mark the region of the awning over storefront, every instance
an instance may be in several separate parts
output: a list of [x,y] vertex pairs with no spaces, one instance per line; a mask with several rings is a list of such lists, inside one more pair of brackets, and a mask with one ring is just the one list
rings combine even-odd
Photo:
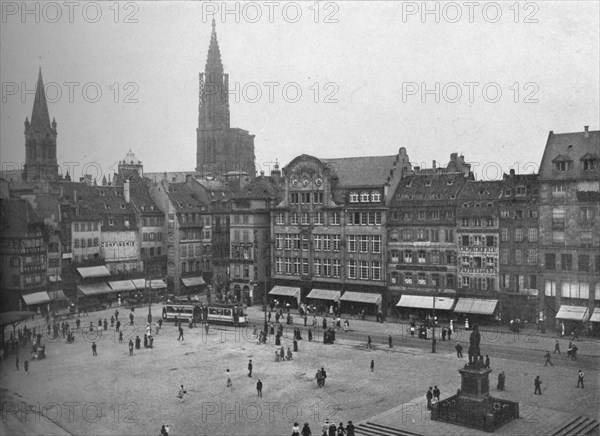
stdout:
[[584,322],[588,320],[589,314],[588,307],[581,306],[561,305],[559,310],[555,318],[560,319],[578,321]]
[[127,291],[136,290],[136,287],[132,280],[122,280],[120,281],[112,281],[108,283],[110,287],[111,287],[113,291],[122,292]]
[[341,296],[341,292],[339,291],[332,290],[316,289],[312,289],[310,293],[307,296],[307,298],[316,299],[328,300],[333,301],[339,301]]
[[47,292],[43,291],[45,292],[39,292],[27,294],[22,294],[22,297],[25,302],[28,306],[34,305],[43,304],[50,302],[50,299]]
[[184,286],[188,287],[195,286],[200,286],[206,284],[206,283],[201,275],[197,277],[191,277],[183,278],[181,279],[184,285]]
[[61,276],[59,275],[49,275],[48,278],[49,281],[54,283],[55,282],[61,282],[62,280]]
[[96,283],[83,285],[78,285],[77,288],[84,296],[92,296],[112,293],[117,291],[112,290],[105,282]]
[[275,286],[269,293],[269,295],[280,296],[290,297],[295,298],[298,302],[299,305],[301,296],[300,288],[281,286]]
[[[433,310],[433,306],[434,296],[402,295],[398,304],[397,303],[397,307],[403,307],[424,309],[428,309]],[[453,298],[439,297],[435,297],[435,310],[451,310],[455,300]]]
[[600,323],[600,308],[595,307],[593,314],[591,315],[590,320],[592,322],[596,322]]
[[[153,279],[152,281],[148,280],[149,287],[151,285],[152,290],[153,289],[162,289],[167,287],[166,282],[165,284],[164,280],[158,279]],[[140,279],[136,279],[132,280],[132,281],[137,289],[145,289],[145,280],[146,279],[142,278]]]
[[83,279],[92,278],[107,277],[111,275],[109,271],[105,265],[99,266],[87,267],[77,268],[78,273],[80,274]]
[[499,300],[491,299],[458,298],[459,299],[454,309],[454,312],[461,313],[473,314],[478,315],[492,315],[496,308],[498,301]]
[[381,309],[382,298],[380,294],[372,293],[367,293],[353,292],[347,291],[341,296],[340,301],[354,302],[361,303],[374,304],[378,305],[380,311]]
[[50,300],[55,301],[53,300],[60,301],[68,301],[68,298],[67,298],[62,290],[55,290],[57,291],[50,290],[52,291],[48,291],[48,293]]

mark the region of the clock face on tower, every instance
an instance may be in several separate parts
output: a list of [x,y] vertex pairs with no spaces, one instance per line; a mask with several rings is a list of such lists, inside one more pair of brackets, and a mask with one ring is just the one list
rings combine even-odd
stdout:
[[296,187],[298,185],[298,181],[297,179],[293,179],[291,182],[292,186]]
[[323,181],[321,178],[317,178],[315,181],[315,182],[317,186],[321,186]]
[[304,187],[308,186],[309,182],[308,179],[305,178],[302,183]]

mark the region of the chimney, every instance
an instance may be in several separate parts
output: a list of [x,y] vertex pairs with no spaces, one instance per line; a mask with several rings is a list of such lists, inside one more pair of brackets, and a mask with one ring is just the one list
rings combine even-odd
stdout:
[[516,169],[512,168],[510,170],[510,174],[511,178],[513,176],[515,176],[515,170]]
[[128,179],[127,178],[124,182],[123,186],[124,198],[126,203],[130,203],[130,183]]
[[73,193],[73,201],[76,202],[77,200],[77,190],[74,190]]
[[589,127],[590,126],[586,125],[584,127],[584,137],[587,138],[589,137]]
[[436,160],[433,160],[432,165],[432,169],[436,169]]

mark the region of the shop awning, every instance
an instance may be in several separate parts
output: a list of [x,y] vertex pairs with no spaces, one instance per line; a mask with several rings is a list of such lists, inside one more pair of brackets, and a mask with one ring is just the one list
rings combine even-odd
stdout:
[[[402,295],[399,302],[396,306],[399,307],[406,307],[411,308],[428,309],[433,310],[433,306],[434,296]],[[451,310],[455,300],[453,298],[441,297],[435,297],[435,310]]]
[[56,291],[52,290],[47,292],[51,301],[68,301],[68,299],[65,295],[63,291],[64,290],[58,290]]
[[269,293],[269,295],[279,296],[292,297],[297,299],[298,303],[300,303],[301,293],[300,288],[281,286],[275,286]]
[[136,287],[134,283],[130,280],[123,280],[119,281],[112,281],[108,283],[110,287],[111,287],[113,291],[122,292],[127,291],[136,290]]
[[112,293],[117,291],[112,290],[108,285],[108,284],[104,282],[99,282],[101,283],[97,283],[82,285],[78,285],[77,288],[84,296],[92,296]]
[[596,322],[600,323],[600,310],[599,308],[595,308],[593,313],[590,318],[591,323],[592,322]]
[[62,280],[61,276],[59,275],[49,275],[48,278],[49,281],[54,283],[55,282],[61,282]]
[[499,300],[491,299],[458,298],[459,299],[454,309],[454,312],[461,313],[473,314],[478,315],[492,315],[496,308],[498,301]]
[[206,284],[206,283],[201,275],[197,277],[191,277],[183,278],[181,279],[184,285],[184,286],[188,287],[195,286],[200,286]]
[[380,294],[372,293],[367,293],[353,292],[347,291],[341,296],[340,301],[356,302],[360,303],[375,304],[379,306],[381,305],[382,298]]
[[[162,289],[167,287],[166,282],[165,284],[164,280],[158,279],[153,279],[152,281],[148,280],[148,282],[152,289]],[[132,281],[138,290],[139,289],[144,289],[146,288],[145,284],[145,280],[146,279],[143,278],[139,279],[133,279]]]
[[29,306],[32,305],[44,304],[50,302],[50,299],[47,292],[43,291],[45,292],[39,292],[27,294],[22,294],[22,297],[25,302],[25,304]]
[[339,301],[341,296],[341,292],[339,291],[332,290],[316,289],[312,289],[310,293],[307,296],[307,298],[316,299],[328,300],[333,301]]
[[107,277],[111,275],[109,271],[105,265],[99,266],[87,267],[77,268],[78,273],[80,274],[83,279],[92,278]]
[[561,305],[559,310],[555,318],[560,319],[577,321],[586,322],[589,316],[589,311],[588,307],[581,306]]

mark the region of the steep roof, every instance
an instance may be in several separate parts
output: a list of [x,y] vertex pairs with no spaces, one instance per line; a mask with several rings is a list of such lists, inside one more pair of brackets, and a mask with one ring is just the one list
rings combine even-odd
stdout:
[[206,210],[207,198],[198,190],[194,190],[185,183],[171,183],[167,192],[169,199],[177,211],[180,212],[187,213],[202,212]]
[[433,174],[428,172],[424,174],[418,174],[409,176],[401,180],[396,191],[391,203],[392,206],[400,206],[416,202],[421,203],[425,201],[456,201],[461,191],[464,187],[468,179],[463,173],[447,173]]
[[0,214],[1,218],[0,222],[1,236],[4,238],[24,237],[28,235],[31,225],[43,225],[43,220],[33,209],[31,205],[24,199],[0,199]]
[[[600,156],[600,131],[584,131],[579,132],[555,134],[551,131],[549,134],[540,167],[540,179],[551,180],[600,179],[600,169],[599,162]],[[583,170],[581,159],[587,155],[596,159],[596,167],[592,170]],[[564,161],[571,162],[571,163],[566,171],[559,171],[555,170],[554,161],[561,156]]]
[[46,128],[50,128],[50,119],[49,114],[42,76],[41,67],[40,67],[39,71],[34,103],[31,119],[31,125]]
[[388,156],[355,157],[320,159],[325,163],[329,164],[333,175],[337,175],[339,181],[338,187],[372,187],[384,185],[397,159],[397,155],[390,155]]
[[276,198],[278,193],[277,186],[273,178],[265,176],[261,176],[256,178],[238,192],[232,195],[232,199],[265,199]]

